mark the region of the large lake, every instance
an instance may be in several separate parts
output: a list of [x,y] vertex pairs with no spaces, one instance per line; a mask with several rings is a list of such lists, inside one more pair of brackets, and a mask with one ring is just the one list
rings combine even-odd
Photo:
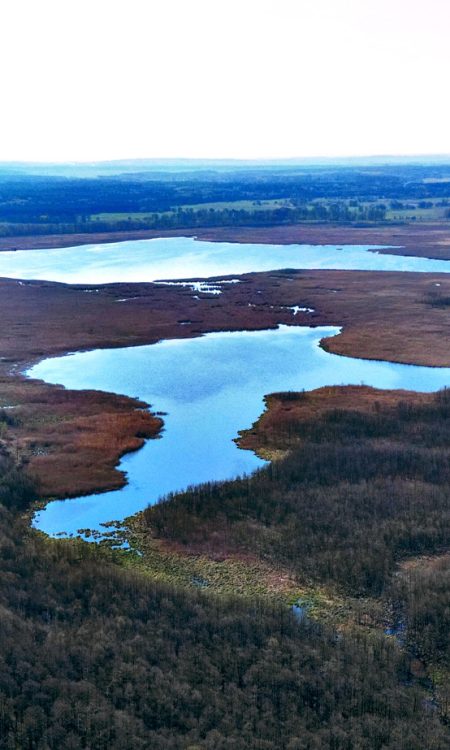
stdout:
[[111,244],[94,244],[61,249],[0,252],[0,276],[21,279],[30,279],[82,284],[101,284],[117,282],[146,282],[162,279],[192,279],[288,268],[297,269],[332,269],[382,271],[450,272],[450,262],[416,257],[407,257],[377,253],[372,246],[346,246],[326,245],[322,246],[221,243],[198,241],[192,238],[181,237],[122,242]]
[[44,360],[29,371],[30,376],[75,389],[98,389],[138,397],[151,404],[153,410],[167,412],[162,439],[149,440],[141,451],[127,455],[121,462],[120,468],[128,473],[128,485],[121,490],[50,503],[34,519],[34,526],[52,535],[62,531],[75,534],[82,528],[101,529],[101,524],[116,519],[122,519],[154,502],[164,494],[206,481],[224,479],[251,472],[264,463],[250,451],[240,450],[233,441],[240,430],[250,427],[263,410],[263,395],[282,390],[310,390],[324,385],[365,384],[381,388],[433,391],[450,384],[450,368],[430,368],[348,358],[327,353],[318,345],[321,339],[338,333],[340,329],[328,327],[316,328],[281,326],[276,330],[251,332],[213,333],[198,338],[166,341],[150,346],[93,351]]

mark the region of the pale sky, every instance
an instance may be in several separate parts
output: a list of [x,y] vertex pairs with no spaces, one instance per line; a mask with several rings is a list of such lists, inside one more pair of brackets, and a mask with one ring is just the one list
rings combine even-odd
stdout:
[[229,158],[281,158],[313,156],[450,153],[450,0],[2,0],[0,11],[0,160],[71,161],[158,157]]

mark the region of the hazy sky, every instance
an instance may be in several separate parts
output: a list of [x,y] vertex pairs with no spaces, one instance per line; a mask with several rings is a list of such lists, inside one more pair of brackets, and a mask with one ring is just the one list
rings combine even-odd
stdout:
[[1,79],[0,160],[93,160],[142,157],[183,157],[266,158],[325,155],[450,153],[450,0],[108,0],[3,0],[0,7],[0,73]]

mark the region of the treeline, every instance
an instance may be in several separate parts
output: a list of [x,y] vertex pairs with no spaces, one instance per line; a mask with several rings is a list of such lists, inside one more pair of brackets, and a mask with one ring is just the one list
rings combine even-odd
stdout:
[[253,210],[225,208],[192,209],[188,208],[137,218],[102,220],[86,217],[81,221],[69,222],[64,220],[54,223],[43,221],[36,223],[0,223],[0,236],[16,236],[84,233],[82,232],[101,233],[113,231],[160,230],[205,227],[234,226],[267,226],[296,224],[300,222],[330,222],[337,223],[385,221],[386,209],[385,205],[358,206],[353,208],[344,203],[318,204],[293,207],[283,207]]
[[424,405],[375,406],[370,413],[336,409],[313,419],[301,420],[287,416],[278,424],[272,423],[270,435],[260,434],[260,446],[291,450],[286,458],[271,464],[249,477],[234,481],[200,486],[148,508],[141,520],[156,535],[176,541],[191,549],[220,552],[221,542],[226,549],[245,550],[319,583],[332,583],[343,591],[355,595],[381,596],[399,559],[438,551],[450,545],[450,396],[444,391],[436,395],[432,402]]
[[[449,744],[448,730],[439,722],[436,712],[428,710],[423,693],[411,683],[410,661],[393,642],[380,637],[349,633],[343,637],[308,620],[298,621],[288,608],[255,601],[215,598],[198,591],[183,591],[157,584],[121,563],[124,553],[115,553],[93,544],[44,540],[16,515],[0,505],[0,748],[7,750],[80,750],[88,747],[97,750],[183,750],[351,750],[444,750]],[[23,508],[27,492],[13,503]]]
[[382,204],[365,205],[356,203],[352,206],[344,201],[340,202],[301,204],[264,209],[256,206],[254,210],[226,208],[192,209],[179,209],[171,215],[162,215],[156,218],[157,223],[167,222],[166,227],[171,228],[187,226],[267,225],[286,224],[294,224],[306,221],[332,222],[336,223],[358,221],[384,221],[386,216],[386,206]]
[[[0,223],[22,225],[72,225],[71,231],[79,231],[79,227],[98,215],[111,213],[128,214],[164,214],[181,209],[182,213],[179,219],[188,220],[188,216],[183,213],[186,207],[217,202],[290,200],[299,214],[295,219],[295,211],[284,220],[379,220],[382,209],[376,201],[391,201],[446,199],[450,198],[450,182],[444,181],[449,166],[411,166],[353,168],[275,169],[181,173],[164,173],[88,178],[22,176],[5,174],[0,177]],[[357,215],[367,209],[343,205],[348,200],[374,203],[368,211],[374,212],[372,218]],[[256,211],[249,213],[257,222]],[[240,216],[241,221],[248,221],[248,216]]]

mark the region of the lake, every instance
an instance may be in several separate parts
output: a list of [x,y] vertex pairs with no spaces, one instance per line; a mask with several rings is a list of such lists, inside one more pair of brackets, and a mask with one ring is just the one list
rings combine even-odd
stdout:
[[64,501],[51,502],[34,517],[34,525],[51,536],[61,532],[76,534],[79,529],[101,529],[101,524],[133,514],[164,495],[206,481],[228,479],[253,471],[265,463],[251,452],[239,449],[233,441],[240,430],[250,427],[263,411],[263,395],[273,392],[288,390],[310,390],[325,385],[364,384],[387,389],[404,389],[428,392],[450,385],[450,368],[434,368],[349,358],[325,352],[318,344],[322,338],[338,334],[340,329],[333,327],[316,328],[281,326],[276,330],[212,333],[197,338],[164,341],[153,345],[77,353],[41,361],[28,372],[29,376],[74,389],[98,389],[140,398],[152,405],[152,410],[167,412],[161,439],[149,440],[140,451],[124,456],[119,467],[127,473],[128,483],[123,489]]
[[450,262],[432,259],[381,254],[376,252],[374,246],[335,246],[246,244],[198,241],[192,238],[178,237],[114,243],[84,245],[71,248],[0,252],[0,276],[21,279],[31,279],[90,285],[118,282],[147,282],[156,280],[193,279],[289,268],[296,269],[337,269],[346,270],[440,272],[446,273],[450,272]]

